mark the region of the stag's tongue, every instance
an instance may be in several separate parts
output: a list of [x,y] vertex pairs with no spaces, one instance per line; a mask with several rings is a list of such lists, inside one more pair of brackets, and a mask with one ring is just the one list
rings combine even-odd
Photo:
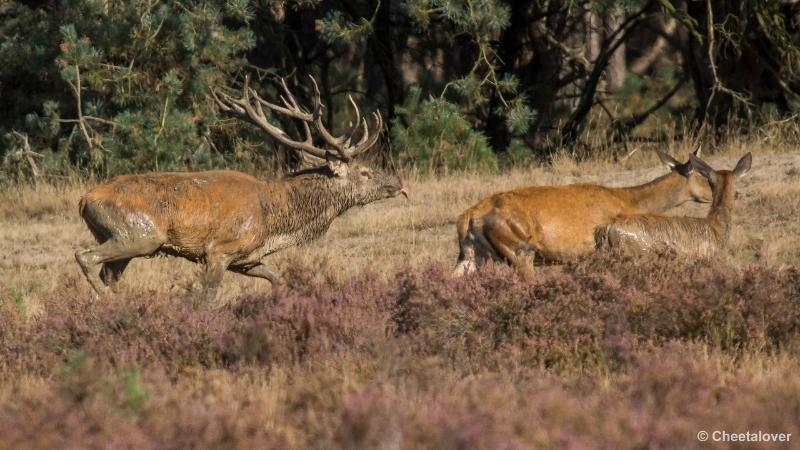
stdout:
[[403,187],[397,192],[396,196],[402,194],[408,201],[409,196],[408,192],[405,187]]

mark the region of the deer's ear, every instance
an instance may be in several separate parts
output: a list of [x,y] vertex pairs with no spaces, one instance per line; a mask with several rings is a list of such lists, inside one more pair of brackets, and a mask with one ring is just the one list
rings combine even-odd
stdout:
[[690,165],[698,172],[710,181],[713,182],[715,181],[714,177],[716,173],[714,169],[711,167],[704,161],[697,157],[692,154],[690,157]]
[[749,152],[741,158],[738,162],[733,172],[734,176],[738,178],[742,176],[750,170],[752,160],[752,156],[750,152]]
[[345,162],[334,159],[329,159],[327,162],[327,166],[336,177],[345,177],[348,172],[348,166]]
[[673,169],[681,164],[669,155],[657,149],[656,148],[656,152],[659,158],[668,168]]

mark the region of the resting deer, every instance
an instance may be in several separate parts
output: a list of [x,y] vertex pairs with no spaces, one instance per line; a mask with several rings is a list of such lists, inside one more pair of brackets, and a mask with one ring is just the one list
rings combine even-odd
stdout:
[[657,150],[658,157],[670,168],[670,173],[642,185],[620,188],[613,188],[590,184],[577,184],[558,186],[531,186],[491,195],[462,213],[458,218],[457,225],[460,253],[454,275],[458,276],[475,270],[478,265],[487,260],[504,260],[511,263],[518,271],[526,275],[532,275],[534,259],[546,262],[561,262],[592,253],[595,249],[594,228],[607,224],[614,218],[624,214],[656,213],[665,211],[689,201],[710,202],[710,187],[703,177],[695,173],[689,163],[681,164],[668,155]]
[[670,248],[680,253],[702,256],[711,256],[725,246],[729,238],[731,223],[731,213],[735,193],[734,180],[745,174],[751,167],[752,155],[748,152],[739,161],[733,171],[725,170],[716,171],[698,157],[690,156],[690,163],[694,169],[708,179],[713,193],[712,205],[706,218],[678,217],[668,217],[650,214],[638,215],[626,215],[613,220],[610,224],[597,228],[596,241],[598,248],[615,248],[624,251],[644,251],[660,248]]
[[[254,124],[316,166],[277,180],[261,180],[237,171],[214,171],[191,173],[151,173],[119,176],[88,191],[79,201],[80,214],[99,244],[76,252],[75,256],[89,282],[96,292],[105,293],[113,289],[131,259],[161,253],[179,256],[205,264],[205,286],[209,297],[216,297],[216,290],[226,270],[266,279],[275,284],[281,279],[278,270],[264,259],[282,249],[315,239],[325,233],[334,219],[352,207],[407,194],[399,177],[357,163],[353,159],[375,145],[383,128],[380,112],[374,112],[375,129],[370,132],[367,120],[361,120],[357,105],[349,98],[355,113],[355,121],[342,136],[332,136],[322,122],[322,106],[316,81],[311,77],[314,93],[312,111],[308,112],[300,107],[282,79],[281,105],[271,103],[260,97],[245,78],[241,99],[213,92],[212,96],[222,111]],[[303,125],[305,140],[294,140],[267,119],[265,109],[297,120]],[[311,128],[316,130],[325,144],[324,148],[313,144]]]

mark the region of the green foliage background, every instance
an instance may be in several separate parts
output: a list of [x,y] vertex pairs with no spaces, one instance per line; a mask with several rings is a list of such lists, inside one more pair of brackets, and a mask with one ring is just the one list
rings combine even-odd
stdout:
[[[197,170],[226,167],[248,170],[293,161],[291,155],[249,126],[221,114],[208,94],[214,89],[235,93],[245,73],[253,75],[256,88],[267,98],[276,98],[276,77],[283,76],[301,101],[309,101],[307,73],[320,80],[329,126],[339,130],[349,119],[345,95],[352,94],[364,110],[383,110],[395,152],[386,156],[430,172],[470,169],[496,169],[501,161],[522,161],[533,155],[546,155],[565,145],[580,145],[580,134],[601,114],[602,76],[617,42],[629,45],[629,57],[645,51],[656,35],[650,28],[674,17],[681,27],[663,63],[647,76],[637,76],[613,98],[623,113],[598,127],[612,143],[644,121],[636,114],[649,109],[673,84],[687,101],[666,103],[676,119],[699,129],[708,122],[720,126],[734,116],[756,120],[763,110],[786,117],[795,111],[797,93],[798,9],[791,4],[750,2],[737,9],[724,2],[639,1],[611,2],[602,0],[513,2],[498,0],[205,0],[162,1],[78,0],[27,2],[0,0],[0,155],[4,177],[26,178],[37,172],[105,177],[118,173],[151,170]],[[605,20],[615,14],[622,18],[617,29],[599,30],[586,26],[589,15]],[[587,56],[586,37],[602,31],[598,54]],[[736,69],[743,66],[768,68],[743,81]],[[296,132],[296,125],[275,117],[285,129]]]

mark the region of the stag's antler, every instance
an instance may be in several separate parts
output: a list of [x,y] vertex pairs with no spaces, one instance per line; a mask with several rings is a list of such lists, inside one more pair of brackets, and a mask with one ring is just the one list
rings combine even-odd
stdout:
[[[292,94],[283,78],[279,80],[284,93],[280,98],[282,105],[273,104],[261,98],[257,92],[249,86],[249,76],[245,76],[242,91],[242,97],[237,99],[223,93],[219,94],[212,90],[212,95],[219,107],[225,112],[254,124],[285,145],[303,152],[303,158],[314,160],[333,158],[348,162],[377,143],[383,128],[381,113],[377,111],[373,113],[376,125],[371,135],[366,119],[361,119],[360,112],[354,100],[348,94],[348,99],[355,112],[355,121],[351,123],[348,131],[343,135],[336,137],[329,132],[322,121],[322,111],[324,107],[316,80],[309,74],[314,90],[312,111],[309,113],[301,108]],[[264,112],[264,107],[302,122],[305,135],[304,141],[293,140],[281,129],[268,121]],[[314,145],[310,124],[312,124],[329,148],[321,148]],[[358,134],[361,129],[361,139],[353,145],[353,137]]]

